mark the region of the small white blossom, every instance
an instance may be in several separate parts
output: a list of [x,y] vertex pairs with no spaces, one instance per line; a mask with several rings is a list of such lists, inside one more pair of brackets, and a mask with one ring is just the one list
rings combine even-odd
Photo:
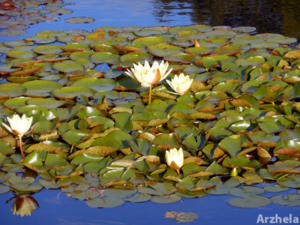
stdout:
[[172,89],[177,93],[180,95],[184,95],[190,88],[193,82],[193,78],[192,80],[189,76],[185,76],[182,72],[180,75],[175,75],[173,79],[171,81],[167,80],[167,82]]
[[183,166],[184,162],[184,156],[183,149],[181,148],[177,150],[178,149],[174,148],[167,151],[166,151],[165,155],[166,161],[168,165],[169,166],[173,169],[177,170],[178,173],[179,171],[179,169]]
[[7,124],[3,123],[2,124],[8,131],[12,133],[21,137],[28,132],[32,124],[33,117],[27,117],[24,113],[22,117],[18,116],[20,115],[15,114],[11,117],[7,117],[8,123],[9,121],[9,127]]

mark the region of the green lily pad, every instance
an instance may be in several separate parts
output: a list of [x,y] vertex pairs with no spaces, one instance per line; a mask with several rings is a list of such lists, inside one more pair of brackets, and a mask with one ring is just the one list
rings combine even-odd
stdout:
[[87,51],[90,50],[89,45],[84,43],[69,43],[64,46],[63,47],[64,50],[70,52],[75,52],[79,51],[79,52],[83,51]]
[[89,51],[80,51],[74,52],[70,54],[70,58],[73,60],[84,59],[89,59],[89,57],[95,52],[91,50]]
[[154,143],[155,144],[161,147],[166,148],[175,148],[173,147],[177,148],[180,147],[180,146],[177,140],[173,134],[161,134],[159,135],[155,138]]
[[98,52],[96,53],[91,56],[91,60],[95,63],[98,64],[102,63],[115,64],[119,62],[119,57],[120,59],[119,55],[111,53],[112,52]]
[[61,46],[57,45],[43,45],[41,46],[37,46],[33,48],[33,51],[39,54],[58,54],[62,52]]
[[26,38],[26,40],[29,40],[39,44],[46,44],[51,43],[56,41],[56,37],[54,35],[50,34],[43,33],[39,33],[34,36],[29,38]]
[[109,91],[113,90],[115,86],[115,82],[113,79],[103,78],[98,79],[94,78],[85,78],[78,80],[71,85],[73,86],[84,87],[92,89],[99,92],[104,91]]
[[11,83],[3,83],[1,84],[0,85],[0,96],[15,97],[22,95],[25,91],[26,90],[21,84]]
[[300,175],[298,174],[293,174],[289,175],[280,177],[277,181],[278,184],[286,187],[295,188],[299,188],[300,186]]
[[165,196],[153,196],[151,199],[152,202],[161,203],[171,203],[179,201],[181,198],[181,197],[175,194],[171,195]]
[[122,199],[110,196],[111,197],[99,198],[98,198],[91,200],[86,201],[86,203],[89,207],[98,208],[109,208],[119,206],[123,204],[125,202]]
[[53,65],[53,69],[54,69],[61,72],[68,73],[80,72],[84,71],[84,67],[79,63],[71,60],[67,60],[63,62],[55,63]]
[[135,63],[142,62],[146,60],[148,61],[151,60],[152,56],[145,52],[133,52],[123,55],[120,57],[120,61],[125,65],[130,66]]
[[275,133],[279,131],[280,131],[281,128],[279,124],[277,123],[275,118],[265,117],[260,119],[259,120],[259,125],[261,129],[267,133]]
[[4,142],[6,141],[0,140],[0,153],[5,154],[11,154],[15,152],[12,148],[12,147],[7,144],[9,143]]
[[167,41],[169,39],[166,37],[160,36],[156,36],[154,37],[143,37],[135,39],[132,43],[134,47],[138,47],[140,48],[156,44],[162,43]]
[[41,107],[50,108],[48,109],[57,108],[65,104],[65,102],[63,101],[61,101],[49,98],[45,99],[46,98],[32,98],[27,101],[27,104],[32,105],[36,105]]
[[34,167],[39,169],[40,168],[43,166],[42,158],[39,152],[33,152],[26,156],[26,157],[23,162],[26,164],[24,165],[28,164]]
[[222,140],[219,144],[220,147],[229,153],[231,157],[235,157],[240,150],[241,152],[242,142],[242,137],[239,135],[233,135],[228,137],[227,137]]
[[132,124],[131,118],[131,114],[127,112],[119,112],[121,113],[116,113],[112,115],[112,117],[115,121],[115,126],[122,129],[122,130],[127,131],[131,131],[133,125]]
[[149,52],[154,55],[156,56],[163,57],[170,55],[178,54],[182,52],[182,48],[167,44],[163,43],[160,44],[152,45],[148,47]]
[[228,203],[233,206],[241,208],[253,208],[262,207],[267,205],[270,203],[270,199],[268,199],[268,198],[256,195],[252,195],[251,197],[239,198],[234,198],[229,200]]
[[27,88],[26,89],[26,93],[27,95],[40,96],[48,96],[54,90],[58,89],[62,87],[62,85],[54,81],[38,80],[33,80],[35,81],[30,81],[23,83],[23,87]]
[[76,145],[80,143],[82,138],[83,138],[89,135],[87,132],[85,132],[78,130],[71,130],[63,134],[63,139],[67,142],[72,145]]
[[151,199],[151,195],[139,193],[136,193],[133,197],[127,198],[126,197],[126,201],[139,203],[140,202],[145,202],[150,200]]
[[91,89],[84,87],[80,87],[74,86],[72,87],[65,87],[58,89],[56,89],[51,93],[55,96],[59,98],[67,99],[74,98],[78,96],[84,96],[89,97],[93,95],[93,91]]
[[11,51],[7,51],[6,54],[8,57],[15,58],[34,58],[35,56],[35,55],[32,51],[20,50],[9,50]]
[[69,163],[64,158],[56,154],[49,154],[48,152],[45,162],[45,166],[50,167],[66,166]]
[[92,45],[93,49],[97,52],[109,52],[113,54],[119,54],[119,52],[111,43],[103,42],[97,42],[93,44]]
[[177,53],[179,54],[174,54],[166,56],[165,59],[166,60],[168,60],[172,62],[189,63],[193,62],[195,58],[195,56],[191,54],[183,53]]
[[20,107],[25,106],[28,99],[31,99],[28,97],[20,97],[16,98],[8,99],[8,100],[4,102],[4,105],[10,108],[16,108]]

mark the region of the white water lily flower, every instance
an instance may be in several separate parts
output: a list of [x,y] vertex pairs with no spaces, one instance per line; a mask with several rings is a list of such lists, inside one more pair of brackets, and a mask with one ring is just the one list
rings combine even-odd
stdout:
[[21,137],[28,132],[32,124],[33,117],[27,117],[24,113],[22,117],[18,116],[20,115],[14,114],[11,118],[7,117],[8,123],[9,121],[9,127],[7,124],[3,123],[2,124],[8,131],[20,137]]
[[145,62],[143,66],[141,63],[135,64],[134,63],[133,68],[125,72],[126,74],[137,81],[144,87],[150,87],[153,85],[158,83],[163,80],[169,75],[172,70],[172,69],[167,70],[169,65],[168,62],[163,61],[160,63],[156,61],[155,60],[151,67],[149,63],[150,62],[146,61]]
[[171,81],[167,80],[167,82],[169,85],[174,91],[180,95],[184,95],[189,89],[191,86],[193,82],[193,78],[192,80],[189,76],[185,76],[182,72],[180,75],[175,75],[173,79]]
[[165,155],[166,161],[168,165],[169,166],[173,169],[177,170],[178,174],[179,173],[179,169],[183,166],[184,162],[184,156],[183,149],[181,148],[177,150],[178,149],[174,148],[167,151],[166,151]]

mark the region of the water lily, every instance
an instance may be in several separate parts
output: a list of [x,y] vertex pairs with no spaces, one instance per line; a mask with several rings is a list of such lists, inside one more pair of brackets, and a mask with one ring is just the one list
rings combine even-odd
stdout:
[[183,165],[184,161],[184,157],[183,150],[182,148],[178,149],[174,148],[167,151],[166,150],[165,156],[167,164],[171,167],[171,168],[176,170],[179,175],[180,173],[180,169]]
[[32,124],[33,117],[27,117],[24,113],[22,117],[18,116],[20,115],[15,114],[11,117],[7,117],[7,118],[9,125],[2,123],[2,124],[8,131],[17,136],[18,136],[19,141],[19,145],[22,157],[24,158],[23,148],[22,141],[22,137],[29,131]]
[[33,212],[36,208],[36,206],[39,207],[39,205],[38,203],[32,196],[28,195],[20,195],[15,197],[15,201],[11,209],[14,215],[18,215],[22,217],[26,215],[27,216],[31,216],[32,210]]
[[143,66],[141,63],[135,64],[132,66],[134,67],[124,73],[128,74],[127,75],[134,79],[138,82],[144,87],[149,87],[149,105],[151,102],[151,94],[152,86],[160,82],[166,78],[170,73],[173,70],[168,68],[169,65],[168,62],[161,61],[160,64],[158,61],[154,61],[154,62],[151,67],[149,63],[150,62],[146,61],[145,62]]
[[189,76],[185,76],[182,72],[180,75],[175,75],[173,79],[171,81],[167,80],[167,82],[172,89],[178,94],[180,95],[184,95],[190,88],[193,82],[193,78],[192,80]]

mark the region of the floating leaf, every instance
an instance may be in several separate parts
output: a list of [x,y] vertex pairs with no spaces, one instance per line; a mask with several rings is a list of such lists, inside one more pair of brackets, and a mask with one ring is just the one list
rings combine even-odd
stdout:
[[57,70],[61,72],[68,73],[81,72],[85,69],[83,67],[80,63],[70,60],[66,60],[66,61],[58,63],[56,63],[53,65],[53,69]]
[[119,57],[120,59],[119,55],[111,53],[112,52],[98,52],[94,54],[91,57],[92,61],[97,64],[103,63],[114,64],[118,63],[119,61]]
[[74,17],[64,20],[68,23],[89,23],[94,22],[94,19],[89,17]]
[[84,96],[88,97],[93,95],[93,91],[91,89],[84,87],[78,87],[74,86],[72,87],[65,87],[58,89],[56,89],[52,92],[55,97],[66,99],[70,99],[74,98],[78,96]]
[[39,54],[58,54],[62,52],[61,46],[57,45],[43,45],[41,46],[37,46],[33,48],[33,51]]
[[228,152],[231,156],[231,157],[235,157],[240,150],[241,150],[242,144],[242,137],[239,135],[233,135],[229,137],[223,139],[219,144],[220,147]]
[[102,78],[98,79],[94,78],[83,78],[73,83],[72,86],[84,87],[92,89],[99,92],[104,91],[110,91],[114,89],[115,85],[115,84],[114,80],[110,79]]
[[9,144],[5,142],[6,141],[0,140],[0,153],[5,154],[10,154],[14,153],[14,151],[11,146],[7,145]]
[[243,208],[253,208],[262,207],[269,204],[271,200],[265,197],[254,195],[250,196],[252,197],[238,198],[234,198],[229,200],[228,203],[233,206]]
[[23,83],[23,87],[27,88],[26,89],[26,94],[30,95],[39,96],[48,96],[53,90],[58,89],[62,87],[62,85],[54,81],[38,80],[33,80],[35,81],[30,81]]
[[35,55],[34,54],[32,51],[20,50],[9,50],[11,51],[7,51],[6,54],[8,57],[15,58],[34,58]]

